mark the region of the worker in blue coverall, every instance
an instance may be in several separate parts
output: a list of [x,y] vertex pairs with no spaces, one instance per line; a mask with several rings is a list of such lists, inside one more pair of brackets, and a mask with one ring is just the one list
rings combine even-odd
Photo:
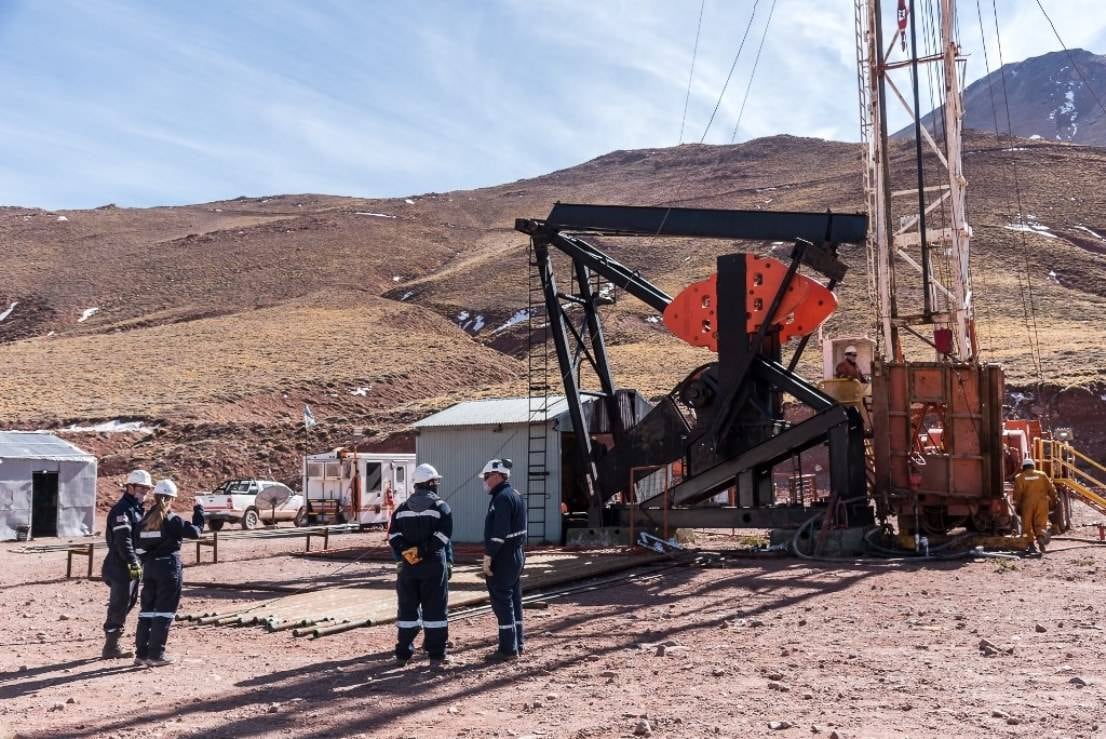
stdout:
[[171,480],[165,479],[158,482],[153,491],[155,501],[141,521],[138,538],[142,553],[143,572],[141,602],[136,639],[135,665],[158,667],[172,664],[174,659],[165,653],[167,638],[180,601],[182,588],[182,565],[180,551],[182,539],[199,539],[204,525],[203,507],[198,504],[193,509],[192,522],[188,523],[171,511],[171,503],[178,495],[177,485]]
[[450,661],[447,653],[448,631],[448,582],[452,575],[452,516],[450,507],[436,494],[441,477],[432,465],[424,463],[417,466],[413,474],[414,492],[393,512],[388,531],[388,539],[397,561],[397,640],[394,659],[405,665],[414,655],[414,641],[421,627],[425,630],[424,645],[433,667],[443,667]]
[[524,548],[527,534],[526,528],[527,520],[526,506],[520,494],[509,483],[512,464],[510,459],[494,459],[487,462],[481,473],[484,486],[490,497],[488,512],[485,520],[483,569],[494,613],[498,623],[498,648],[485,657],[486,661],[495,662],[517,659],[522,653],[524,640],[520,580],[525,560]]
[[137,541],[138,525],[144,513],[143,502],[153,483],[149,472],[140,469],[129,472],[124,489],[124,494],[114,505],[108,514],[105,535],[108,550],[102,565],[101,576],[110,589],[106,620],[104,624],[105,640],[101,657],[105,659],[129,658],[133,654],[120,646],[126,617],[137,601],[142,570],[137,551],[138,547]]

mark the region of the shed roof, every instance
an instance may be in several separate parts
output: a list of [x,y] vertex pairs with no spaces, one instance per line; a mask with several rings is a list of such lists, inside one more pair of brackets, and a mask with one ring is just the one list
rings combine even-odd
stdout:
[[563,396],[550,396],[546,401],[548,406],[543,410],[538,399],[534,399],[535,406],[531,406],[531,398],[519,397],[461,402],[415,423],[415,428],[422,428],[524,424],[529,423],[533,407],[534,420],[540,420],[542,413],[551,421],[569,409]]
[[96,459],[93,455],[48,432],[32,431],[0,431],[0,460],[7,459],[91,460]]

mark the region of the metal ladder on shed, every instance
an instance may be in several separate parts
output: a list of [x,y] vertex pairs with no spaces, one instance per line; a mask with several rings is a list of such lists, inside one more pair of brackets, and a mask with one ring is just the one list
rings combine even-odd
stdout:
[[541,543],[546,537],[546,511],[549,494],[548,444],[549,366],[549,323],[542,280],[531,243],[528,249],[528,375],[528,429],[526,469],[527,541]]

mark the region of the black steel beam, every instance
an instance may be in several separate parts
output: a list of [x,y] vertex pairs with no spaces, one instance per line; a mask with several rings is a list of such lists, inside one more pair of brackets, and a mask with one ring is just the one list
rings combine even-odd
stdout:
[[[672,505],[691,505],[706,499],[731,486],[741,471],[775,464],[811,447],[824,442],[829,431],[837,426],[848,423],[849,418],[843,406],[833,406],[786,430],[742,454],[719,464],[674,487],[670,492]],[[641,502],[643,506],[654,506],[663,503],[663,493]]]
[[835,400],[815,386],[791,372],[778,363],[770,361],[762,357],[758,357],[753,367],[754,374],[760,379],[771,384],[782,391],[793,396],[800,402],[818,411],[824,410],[838,404]]
[[734,293],[733,301],[740,304],[737,321],[723,320],[721,294],[719,302],[719,355],[725,384],[729,388],[723,397],[720,411],[715,417],[711,427],[717,449],[724,449],[739,414],[746,403],[751,387],[745,381],[755,359],[763,350],[764,340],[770,327],[774,324],[778,310],[797,272],[809,242],[799,239],[794,244],[791,261],[769,307],[761,317],[761,323],[751,345],[741,354],[739,359],[726,370],[727,362],[721,350],[723,335],[736,331],[743,340],[748,341],[744,317],[750,315],[749,310],[744,271],[739,282],[732,282],[723,290],[723,260],[735,256],[744,259],[745,254],[729,255],[718,258],[718,293]]
[[609,364],[602,326],[598,313],[597,297],[592,290],[588,267],[578,260],[572,260],[585,314],[585,323],[591,346],[591,358],[594,371],[599,381],[610,424],[610,429],[617,447],[625,442],[625,431],[618,399],[615,394],[615,388]]
[[558,359],[559,368],[576,440],[576,462],[578,479],[589,499],[589,524],[593,526],[601,525],[603,501],[599,499],[596,483],[597,474],[592,455],[591,439],[583,414],[581,395],[574,368],[575,364],[571,356],[568,338],[568,328],[558,295],[556,283],[547,243],[539,238],[534,238],[534,252],[536,264],[541,280],[550,330]]
[[549,237],[552,244],[569,256],[576,262],[581,263],[589,269],[605,278],[618,288],[623,290],[637,298],[662,314],[671,301],[671,297],[634,271],[615,260],[584,240],[555,233]]
[[548,231],[591,232],[627,236],[676,236],[769,241],[791,241],[802,239],[812,242],[863,243],[867,230],[867,216],[863,214],[725,210],[713,209],[623,206],[556,203],[542,226]]
[[799,506],[788,506],[753,508],[704,506],[693,508],[670,508],[666,513],[660,508],[639,508],[631,513],[629,506],[619,506],[612,509],[613,524],[623,527],[629,527],[632,518],[636,528],[662,526],[667,515],[667,524],[671,529],[680,528],[795,528],[807,520],[818,510]]

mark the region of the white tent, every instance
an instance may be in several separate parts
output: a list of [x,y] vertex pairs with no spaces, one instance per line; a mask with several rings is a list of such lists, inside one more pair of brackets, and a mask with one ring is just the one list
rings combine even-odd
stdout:
[[51,434],[43,432],[0,431],[0,540],[14,540],[18,529],[26,529],[33,536],[81,536],[93,533],[96,497],[97,461],[94,456]]

